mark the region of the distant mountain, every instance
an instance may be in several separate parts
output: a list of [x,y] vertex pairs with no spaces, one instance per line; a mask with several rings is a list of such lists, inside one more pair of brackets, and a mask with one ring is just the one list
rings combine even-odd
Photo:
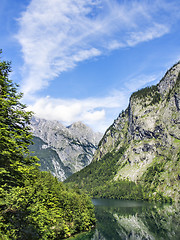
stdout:
[[102,134],[93,132],[90,128],[81,122],[77,122],[67,127],[63,126],[60,122],[56,121],[50,121],[33,117],[31,123],[32,132],[34,136],[33,143],[35,144],[30,146],[30,151],[35,152],[31,154],[38,156],[39,160],[40,158],[41,170],[50,171],[62,181],[72,174],[89,165],[92,160],[93,155],[95,151],[102,136]]
[[100,142],[91,164],[84,169],[70,177],[67,181],[68,182],[81,188],[84,188],[96,197],[101,197],[137,199],[146,199],[167,200],[171,198],[176,201],[180,201],[180,61],[168,71],[160,82],[155,86],[148,87],[140,90],[132,94],[128,108],[120,113],[119,117],[114,122],[108,129]]

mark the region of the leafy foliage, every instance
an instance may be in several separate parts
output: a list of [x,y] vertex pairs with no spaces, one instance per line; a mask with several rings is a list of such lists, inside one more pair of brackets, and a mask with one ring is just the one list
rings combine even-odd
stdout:
[[78,232],[90,230],[95,223],[94,210],[93,206],[87,195],[65,188],[64,185],[55,178],[50,173],[44,172],[39,172],[33,183],[26,181],[25,186],[12,188],[10,192],[5,195],[5,203],[1,205],[1,222],[0,226],[1,232],[10,239],[57,239],[57,238],[61,239],[72,235]]
[[10,240],[11,239],[25,240],[32,239],[62,239],[70,236],[76,233],[89,230],[95,223],[94,209],[90,199],[84,194],[79,191],[68,189],[49,173],[39,171],[37,165],[38,158],[30,155],[28,148],[32,137],[28,124],[33,113],[25,111],[26,106],[20,102],[22,94],[17,93],[17,85],[15,85],[8,79],[10,70],[10,62],[0,61],[0,185],[0,239]]
[[33,113],[25,111],[26,106],[19,101],[23,94],[17,92],[16,86],[8,78],[11,71],[10,62],[1,61],[0,64],[0,181],[1,185],[8,187],[12,186],[23,185],[23,183],[26,178],[26,173],[30,178],[35,168],[35,164],[38,158],[29,156],[28,146],[31,142],[32,135],[29,133],[29,129],[28,124]]

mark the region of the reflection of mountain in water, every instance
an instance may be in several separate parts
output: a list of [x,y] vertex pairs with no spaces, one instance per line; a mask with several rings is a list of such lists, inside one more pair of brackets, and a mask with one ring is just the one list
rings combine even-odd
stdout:
[[[111,202],[115,207],[108,204],[106,206],[98,205],[96,206],[96,210],[97,226],[94,233],[92,232],[83,236],[79,236],[76,240],[180,240],[180,206],[163,205],[160,206],[147,203],[142,203],[136,206],[129,205],[131,201],[127,201],[127,207],[123,205],[126,201],[119,201],[121,203],[117,206],[118,201],[110,200],[107,201]],[[100,201],[104,200],[97,200]]]
[[98,221],[97,225],[98,233],[94,234],[93,240],[101,239],[112,240],[157,240],[167,240],[179,240],[180,238],[180,208],[166,205],[159,207],[156,205],[149,207],[147,206],[149,205],[138,208],[139,207],[127,208],[114,208],[100,207],[96,207],[96,216]]

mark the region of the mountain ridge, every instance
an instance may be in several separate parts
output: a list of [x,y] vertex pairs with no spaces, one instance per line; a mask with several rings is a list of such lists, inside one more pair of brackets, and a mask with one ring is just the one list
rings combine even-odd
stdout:
[[[131,184],[126,181],[134,182],[137,186],[133,185],[134,189],[140,185],[142,186],[141,193],[139,198],[152,199],[171,198],[176,201],[180,201],[180,158],[180,81],[180,61],[167,71],[165,75],[157,85],[149,87],[139,90],[131,95],[128,107],[125,111],[122,111],[112,125],[108,128],[100,142],[91,164],[83,170],[69,178],[67,181],[80,187],[83,188],[80,180],[81,178],[84,185],[92,195],[99,197],[112,197],[118,191],[118,184]],[[94,180],[95,176],[100,179],[98,185]],[[100,175],[107,171],[109,175]],[[88,175],[93,170],[95,174]],[[91,185],[88,183],[87,178],[91,181]],[[128,194],[123,198],[128,198]],[[124,196],[117,195],[120,198]],[[94,184],[95,190],[92,189]],[[127,183],[122,183],[123,180]]]
[[67,127],[57,121],[51,121],[34,117],[33,117],[31,121],[31,130],[34,136],[33,143],[35,144],[30,146],[30,150],[34,151],[33,155],[37,155],[40,160],[41,170],[50,171],[52,172],[54,176],[58,177],[58,179],[62,181],[64,180],[73,173],[81,169],[90,163],[92,159],[94,151],[96,150],[99,141],[102,136],[102,133],[95,133],[92,129],[81,122],[74,123]]

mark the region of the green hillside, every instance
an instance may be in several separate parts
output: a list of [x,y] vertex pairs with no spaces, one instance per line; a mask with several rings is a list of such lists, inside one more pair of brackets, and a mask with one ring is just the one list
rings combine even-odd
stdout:
[[84,169],[67,179],[66,183],[71,186],[76,186],[77,188],[84,189],[94,197],[128,199],[136,199],[170,201],[180,201],[180,63],[177,63],[167,72],[162,80],[155,86],[144,88],[132,94],[128,108],[120,114],[114,122],[107,130],[104,136],[100,142],[92,163]]

